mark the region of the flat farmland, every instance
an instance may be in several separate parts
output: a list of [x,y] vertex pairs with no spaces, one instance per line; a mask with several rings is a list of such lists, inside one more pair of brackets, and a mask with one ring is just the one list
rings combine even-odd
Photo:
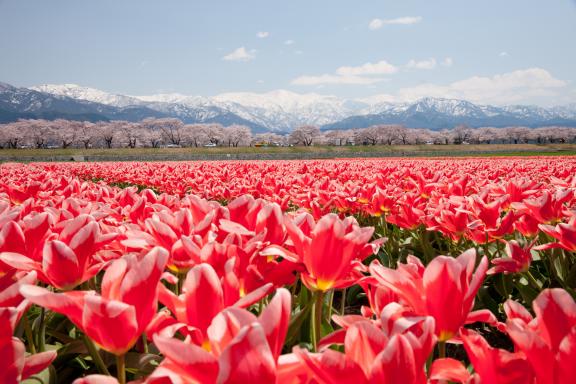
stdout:
[[402,157],[433,156],[445,157],[450,156],[501,156],[576,155],[576,144],[501,144],[451,145],[390,145],[347,146],[273,147],[219,147],[211,148],[197,147],[175,148],[117,148],[107,149],[103,148],[85,149],[74,148],[58,149],[0,149],[0,161],[68,161],[74,158],[79,159],[83,158],[91,161],[138,160],[200,160],[223,159],[227,157],[246,159],[273,158],[277,159],[367,157],[383,157],[398,156]]

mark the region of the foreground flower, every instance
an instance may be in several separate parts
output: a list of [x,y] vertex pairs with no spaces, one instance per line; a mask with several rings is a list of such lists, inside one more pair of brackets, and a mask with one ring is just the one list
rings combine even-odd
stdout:
[[384,267],[377,261],[372,262],[369,268],[372,275],[379,283],[396,293],[402,302],[412,307],[415,313],[422,316],[432,316],[435,320],[435,332],[441,342],[451,340],[465,323],[481,320],[493,322],[495,318],[489,311],[485,310],[471,312],[476,294],[485,277],[488,263],[487,259],[484,255],[476,268],[476,251],[472,248],[456,258],[444,256],[436,256],[425,269],[417,258],[409,256],[407,264],[400,264],[396,270]]
[[[334,320],[345,328],[326,337],[321,343],[324,348],[334,344],[344,344],[344,354],[327,348],[320,353],[310,353],[298,347],[294,347],[291,364],[282,364],[282,382],[293,376],[306,377],[298,382],[313,383],[317,380],[323,383],[349,383],[353,384],[374,383],[393,383],[422,384],[426,383],[424,365],[434,346],[434,318],[413,316],[410,312],[397,303],[391,303],[384,308],[377,322],[353,316],[335,317]],[[289,361],[290,356],[283,356],[283,362]]]
[[238,292],[233,291],[231,286],[226,279],[222,282],[211,265],[207,264],[200,264],[190,269],[182,286],[182,294],[177,296],[162,285],[158,285],[159,293],[159,300],[171,311],[178,323],[191,328],[199,332],[196,342],[200,344],[208,343],[207,331],[214,318],[227,307],[233,305],[239,308],[247,307],[257,302],[269,293],[273,289],[272,284],[267,284],[239,299]]
[[303,263],[307,270],[301,274],[302,281],[311,289],[321,291],[327,291],[334,288],[344,288],[352,285],[358,277],[352,275],[354,263],[359,262],[377,251],[384,238],[370,244],[369,242],[374,231],[373,227],[360,227],[353,217],[348,217],[342,221],[336,214],[327,214],[315,223],[309,214],[304,214],[292,220],[286,220],[286,226],[293,245],[294,253],[272,246],[260,252],[264,255],[276,255],[281,256],[291,261]]
[[209,342],[204,348],[189,342],[157,335],[154,338],[154,343],[166,358],[148,379],[148,382],[175,382],[171,378],[178,378],[181,383],[245,383],[262,384],[276,382],[277,372],[277,363],[289,325],[291,305],[290,293],[281,287],[258,318],[248,311],[232,307],[225,310],[215,317],[208,330]]
[[0,308],[0,355],[2,358],[0,365],[0,382],[4,384],[16,384],[41,371],[48,367],[57,355],[56,351],[52,351],[44,352],[29,356],[26,356],[24,344],[18,339],[12,336],[16,319],[16,315],[14,311],[8,308]]
[[155,248],[142,257],[133,254],[129,254],[111,264],[104,275],[102,285],[102,295],[98,295],[93,291],[72,291],[61,293],[54,293],[44,288],[28,285],[22,287],[21,292],[30,302],[65,315],[82,331],[104,349],[117,355],[122,355],[130,349],[148,325],[157,310],[157,286],[168,259],[168,252],[161,248]]
[[496,383],[501,384],[529,384],[534,383],[534,374],[523,352],[510,352],[505,350],[493,348],[488,344],[484,338],[474,331],[463,329],[460,334],[465,349],[475,372],[471,374],[461,362],[452,358],[441,358],[434,361],[430,369],[429,379],[431,384],[442,384],[450,382],[465,384]]
[[576,359],[576,304],[571,296],[564,290],[556,288],[543,290],[533,303],[535,318],[523,307],[519,304],[510,300],[504,305],[508,318],[506,325],[507,331],[517,349],[523,352],[535,373],[538,384],[569,383],[576,383],[576,367],[574,363]]

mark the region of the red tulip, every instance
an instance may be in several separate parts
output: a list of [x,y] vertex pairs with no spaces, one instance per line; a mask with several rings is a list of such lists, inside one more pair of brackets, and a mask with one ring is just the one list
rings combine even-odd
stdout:
[[276,379],[277,362],[289,324],[291,307],[290,302],[290,293],[284,289],[280,289],[258,319],[248,311],[237,308],[230,307],[215,317],[207,332],[210,338],[209,343],[201,347],[191,343],[158,335],[154,336],[154,343],[166,358],[150,377],[156,379],[167,378],[174,374],[179,375],[185,382],[216,383],[274,383]]
[[435,359],[430,368],[430,375],[429,373],[430,384],[443,384],[449,382],[468,384],[481,384],[480,379],[478,375],[471,375],[460,361],[450,358]]
[[504,384],[523,383],[532,383],[534,378],[534,374],[527,360],[523,353],[512,353],[505,350],[492,348],[483,337],[471,330],[461,330],[461,337],[468,356],[476,372],[480,378],[482,383],[500,383]]
[[21,292],[27,299],[33,303],[66,315],[74,324],[104,349],[118,355],[123,354],[131,348],[150,322],[157,309],[157,286],[167,261],[168,255],[163,248],[155,248],[142,257],[131,254],[115,261],[106,272],[103,279],[101,297],[92,291],[72,291],[61,293],[54,293],[44,288],[28,285],[22,287]]
[[553,227],[549,225],[539,225],[539,228],[545,233],[557,240],[558,240],[558,243],[551,243],[545,244],[536,248],[542,250],[542,249],[561,248],[571,252],[576,252],[576,216],[571,219],[569,223],[560,223]]
[[49,230],[50,217],[46,214],[41,214],[28,221],[24,231],[19,231],[17,223],[12,225],[16,244],[23,242],[28,245],[20,247],[17,252],[4,252],[0,254],[0,259],[14,268],[25,271],[37,271],[39,279],[60,289],[71,289],[95,275],[103,267],[103,262],[95,258],[94,254],[118,236],[114,233],[108,234],[102,234],[98,223],[90,215],[81,215],[73,219],[60,222],[57,227],[53,227],[53,231],[61,231],[57,235]]
[[15,312],[7,308],[0,308],[0,356],[2,356],[2,361],[0,364],[0,382],[6,384],[19,383],[31,376],[42,371],[50,365],[57,355],[56,351],[50,351],[27,356],[26,357],[24,344],[18,339],[12,336],[15,323]]
[[[307,227],[300,227],[288,219],[286,223],[288,233],[293,245],[294,253],[288,252],[277,247],[269,247],[260,254],[267,255],[278,255],[294,262],[302,262],[307,270],[301,274],[302,280],[310,289],[325,291],[335,288],[343,288],[352,285],[357,278],[351,275],[354,263],[362,260],[377,251],[378,247],[384,240],[382,239],[373,243],[368,243],[375,228],[359,227],[355,219],[351,217],[341,220],[334,214],[329,214],[322,217],[309,231]],[[307,222],[314,221],[306,214],[296,219],[297,222]]]
[[386,268],[375,261],[370,265],[370,271],[377,281],[397,294],[402,301],[411,307],[417,315],[426,316],[432,316],[435,320],[435,332],[440,341],[447,341],[454,337],[462,326],[468,321],[475,321],[480,314],[495,321],[492,314],[481,312],[471,312],[476,294],[484,279],[488,261],[484,255],[475,271],[476,253],[473,248],[456,258],[444,256],[436,256],[425,269],[419,261],[413,257],[408,259],[408,263],[400,265],[397,270]]
[[[434,346],[435,341],[434,330],[434,320],[430,317],[419,317],[397,303],[390,303],[384,307],[378,321],[372,321],[353,315],[341,317],[334,316],[334,321],[344,328],[326,337],[319,343],[324,349],[330,345],[344,343],[345,357],[335,355],[330,352],[330,360],[336,360],[347,365],[358,366],[363,374],[361,382],[378,383],[393,383],[397,382],[410,383],[426,383],[424,365]],[[297,349],[295,352],[310,371],[310,375],[317,374],[319,370],[325,369],[330,372],[331,367],[324,367],[321,355],[311,355]],[[330,382],[337,382],[338,375],[343,373],[337,372]],[[355,368],[349,368],[354,372]]]
[[553,194],[545,190],[539,198],[532,198],[526,199],[519,203],[512,204],[512,207],[535,218],[540,224],[555,224],[562,221],[566,214],[566,207],[564,204],[573,197],[573,192],[569,189],[559,189]]
[[[200,264],[189,270],[182,288],[182,294],[177,296],[162,285],[158,285],[159,293],[159,299],[172,313],[178,322],[198,330],[201,335],[201,340],[197,340],[200,344],[208,342],[207,331],[215,316],[228,306],[247,307],[258,301],[268,294],[273,288],[271,284],[267,284],[240,298],[238,292],[231,292],[224,279],[224,285],[210,264]],[[197,308],[202,308],[201,312]]]
[[543,290],[533,302],[533,306],[536,317],[534,318],[519,304],[509,300],[505,306],[508,317],[506,328],[517,349],[524,353],[534,372],[539,384],[566,383],[576,382],[576,368],[574,364],[576,357],[576,304],[571,296],[564,290],[556,288]]
[[532,248],[532,244],[523,247],[519,245],[517,241],[512,240],[510,241],[505,241],[506,246],[505,250],[507,257],[501,258],[496,258],[491,261],[494,266],[488,270],[487,274],[508,273],[513,273],[526,272],[529,268],[532,261],[532,256],[531,252]]

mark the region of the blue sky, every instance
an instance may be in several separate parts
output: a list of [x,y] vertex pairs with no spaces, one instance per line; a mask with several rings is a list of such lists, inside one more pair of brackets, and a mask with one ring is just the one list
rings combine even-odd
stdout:
[[207,96],[236,91],[263,92],[282,88],[302,93],[312,92],[350,98],[376,97],[381,100],[402,101],[427,96],[452,97],[493,104],[526,103],[549,105],[576,102],[576,2],[555,0],[459,1],[455,0],[389,1],[360,0],[356,1],[295,0],[285,1],[228,0],[224,1],[145,0],[0,0],[0,81],[22,86],[50,83],[74,83],[111,92],[136,95],[173,92]]

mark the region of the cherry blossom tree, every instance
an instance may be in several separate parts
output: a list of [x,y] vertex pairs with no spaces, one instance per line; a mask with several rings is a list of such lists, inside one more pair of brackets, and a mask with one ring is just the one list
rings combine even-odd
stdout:
[[241,125],[232,125],[223,129],[224,141],[228,143],[228,146],[238,147],[242,143],[249,143],[252,137],[251,131],[249,127]]
[[290,141],[294,144],[301,144],[305,146],[309,146],[313,145],[315,139],[321,134],[320,130],[317,126],[311,125],[304,125],[296,128],[290,133]]

